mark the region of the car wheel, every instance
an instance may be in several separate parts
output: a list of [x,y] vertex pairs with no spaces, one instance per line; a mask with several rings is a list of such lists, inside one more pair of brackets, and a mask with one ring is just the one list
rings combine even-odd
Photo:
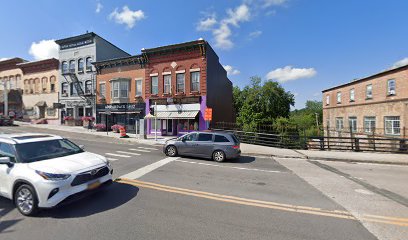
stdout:
[[170,157],[175,157],[177,154],[177,150],[175,146],[168,146],[166,149],[166,155]]
[[223,151],[219,150],[218,150],[214,152],[212,157],[214,161],[219,162],[223,162],[225,159],[225,153]]
[[38,208],[38,202],[37,197],[35,191],[33,187],[27,184],[22,184],[24,185],[19,186],[15,192],[14,197],[14,202],[16,206],[20,213],[26,216],[31,216],[35,214],[37,212]]

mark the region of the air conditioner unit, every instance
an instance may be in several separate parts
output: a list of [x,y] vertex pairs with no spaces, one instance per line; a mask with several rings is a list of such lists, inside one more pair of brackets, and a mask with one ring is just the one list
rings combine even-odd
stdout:
[[389,93],[389,95],[395,95],[395,90],[390,90]]

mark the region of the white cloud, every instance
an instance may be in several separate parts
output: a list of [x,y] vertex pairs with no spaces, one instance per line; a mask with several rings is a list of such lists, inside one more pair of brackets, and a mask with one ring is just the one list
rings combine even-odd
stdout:
[[262,31],[258,30],[257,31],[251,32],[249,35],[250,38],[253,39],[259,37],[262,33]]
[[287,0],[263,0],[263,7],[265,8],[273,6],[279,6],[283,5],[289,1]]
[[294,68],[291,66],[286,66],[283,68],[278,68],[269,72],[265,77],[269,80],[276,80],[282,83],[284,82],[305,78],[310,78],[316,75],[317,73],[315,69],[313,68]]
[[196,31],[208,31],[212,29],[217,22],[215,16],[211,16],[209,17],[208,17],[199,21],[199,22],[196,29],[198,30]]
[[220,25],[220,27],[214,30],[213,33],[214,38],[215,42],[215,46],[222,49],[231,49],[233,46],[234,45],[230,37],[232,33],[230,27],[228,26],[229,25],[224,23]]
[[102,10],[103,6],[100,2],[97,2],[96,8],[95,12],[98,13]]
[[125,24],[130,29],[134,27],[137,21],[139,21],[145,18],[145,13],[141,10],[139,10],[133,11],[128,8],[128,6],[123,6],[121,13],[117,8],[109,15],[109,19],[113,19],[116,23],[121,24]]
[[408,57],[404,58],[394,63],[394,66],[393,64],[392,68],[396,68],[406,65],[408,65]]
[[231,24],[237,27],[239,27],[238,23],[249,21],[250,17],[250,11],[249,7],[245,4],[243,4],[239,6],[234,10],[230,9],[227,10],[228,17],[222,21],[226,22],[225,23]]
[[234,68],[233,66],[227,65],[223,65],[224,69],[227,71],[227,75],[236,75],[240,74],[240,71],[239,70]]
[[56,44],[54,40],[42,40],[38,42],[33,42],[29,50],[29,54],[33,56],[35,60],[39,60],[51,58],[58,58],[58,56],[59,46]]

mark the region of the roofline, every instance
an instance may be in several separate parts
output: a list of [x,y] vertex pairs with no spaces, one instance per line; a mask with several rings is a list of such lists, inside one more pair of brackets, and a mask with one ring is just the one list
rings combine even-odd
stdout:
[[34,61],[25,62],[17,64],[15,65],[20,66],[28,66],[32,64],[34,64],[32,65],[38,64],[49,61],[58,61],[59,63],[59,60],[55,58],[48,58],[50,59],[46,59]]
[[92,63],[93,65],[98,66],[108,63],[112,62],[128,60],[132,59],[143,60],[143,59],[142,55],[131,55],[133,56],[122,57],[109,59],[95,62]]
[[203,39],[199,39],[201,40],[197,40],[186,42],[174,44],[162,46],[154,48],[144,49],[141,50],[142,53],[148,53],[146,54],[157,52],[173,49],[177,49],[178,48],[192,46],[196,45],[209,44]]
[[102,39],[114,47],[118,49],[124,53],[130,56],[132,55],[128,53],[122,49],[112,43],[99,35],[93,32],[88,32],[90,33],[87,33],[79,35],[66,38],[57,40],[54,41],[59,45],[60,45],[63,43],[64,43],[87,37],[96,37],[96,36]]
[[340,88],[356,84],[357,83],[358,83],[370,80],[373,78],[375,78],[384,75],[389,74],[393,72],[404,70],[406,67],[408,70],[408,64],[404,65],[399,67],[388,69],[378,73],[365,77],[359,79],[354,81],[343,84],[333,87],[323,90],[322,89],[322,93],[323,93],[334,90]]

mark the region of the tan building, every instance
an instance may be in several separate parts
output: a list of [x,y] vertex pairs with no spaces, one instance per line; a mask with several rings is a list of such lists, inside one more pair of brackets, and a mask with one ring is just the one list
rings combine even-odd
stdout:
[[58,103],[58,71],[59,61],[53,57],[52,59],[48,59],[39,61],[22,63],[17,65],[23,71],[23,100],[24,118],[32,120],[37,119],[47,119],[48,124],[59,124],[58,115],[58,110],[53,107],[53,103]]
[[9,112],[21,116],[22,112],[22,83],[21,79],[23,74],[21,69],[16,65],[26,62],[26,60],[19,58],[14,58],[0,61],[0,111],[2,115],[4,111],[4,87],[5,85],[8,92],[8,108]]
[[337,132],[353,132],[357,134],[368,135],[380,135],[399,137],[405,137],[408,131],[405,127],[408,123],[408,65],[388,70],[335,87],[323,90],[323,125],[327,133],[327,129]]

